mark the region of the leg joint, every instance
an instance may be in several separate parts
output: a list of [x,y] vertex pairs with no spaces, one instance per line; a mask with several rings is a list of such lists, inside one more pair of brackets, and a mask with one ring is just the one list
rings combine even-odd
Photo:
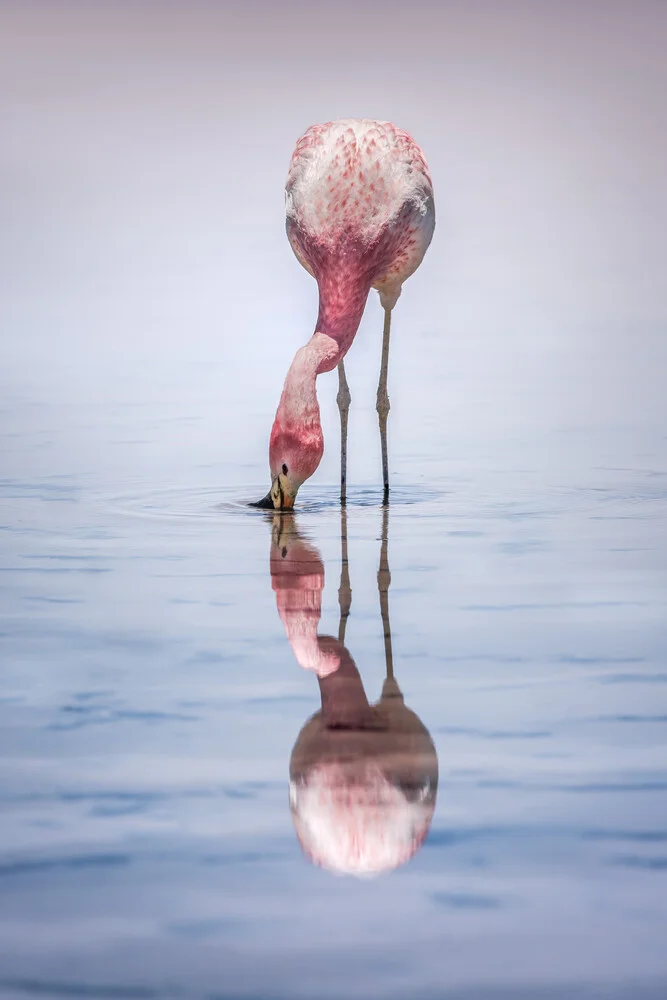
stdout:
[[377,413],[381,419],[386,419],[387,416],[390,410],[390,402],[386,391],[383,393],[378,391],[376,406]]
[[340,387],[337,394],[336,399],[339,409],[344,410],[348,410],[351,403],[351,395],[348,386],[345,384]]

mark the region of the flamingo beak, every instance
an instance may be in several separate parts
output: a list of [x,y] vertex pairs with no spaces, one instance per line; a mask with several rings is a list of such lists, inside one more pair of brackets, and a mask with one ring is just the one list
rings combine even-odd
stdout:
[[249,502],[249,506],[261,509],[272,510],[274,509],[271,495],[271,491],[269,491],[266,496],[261,499],[257,501]]
[[275,510],[291,510],[294,506],[295,496],[291,491],[284,475],[280,474],[274,478],[271,489],[270,495]]
[[250,505],[261,509],[292,510],[294,506],[295,496],[289,489],[283,476],[279,475],[273,479],[271,488],[268,494],[260,500]]

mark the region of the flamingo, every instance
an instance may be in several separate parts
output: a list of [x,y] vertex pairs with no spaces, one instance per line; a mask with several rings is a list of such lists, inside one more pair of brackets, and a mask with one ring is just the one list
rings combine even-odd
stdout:
[[300,486],[317,470],[324,448],[316,390],[316,376],[338,367],[339,387],[337,397],[341,428],[341,504],[346,503],[348,414],[351,398],[343,361],[354,339],[371,288],[377,289],[384,312],[382,352],[376,407],[379,421],[385,503],[388,498],[387,416],[390,408],[387,385],[391,315],[405,280],[418,268],[430,243],[435,225],[433,190],[424,154],[409,134],[389,122],[366,119],[346,119],[311,126],[297,142],[291,161],[286,186],[286,225],[288,238],[298,260],[319,284],[319,312],[313,337],[297,352],[287,374],[270,437],[269,454],[271,485],[268,495],[255,506],[291,510]]

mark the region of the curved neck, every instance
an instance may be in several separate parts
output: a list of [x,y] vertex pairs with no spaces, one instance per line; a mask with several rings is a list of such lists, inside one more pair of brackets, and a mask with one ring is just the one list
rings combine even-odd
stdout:
[[342,360],[352,344],[364,311],[370,287],[370,279],[351,277],[344,268],[331,268],[318,277],[320,297],[316,330],[308,343],[297,351],[286,377],[277,414],[281,426],[302,425],[315,422],[319,425],[319,409],[316,392],[316,375],[333,370]]
[[321,269],[317,276],[319,292],[319,307],[316,331],[327,336],[336,342],[338,349],[338,355],[330,366],[318,368],[318,374],[330,370],[338,364],[349,350],[360,323],[371,286],[370,277],[360,271],[357,262],[342,259],[328,262],[326,267]]
[[293,457],[287,464],[292,468],[292,475],[298,474],[298,485],[314,473],[323,454],[323,442],[316,388],[316,379],[319,374],[330,371],[340,363],[351,345],[359,325],[370,287],[370,278],[347,262],[339,261],[337,267],[329,266],[317,272],[320,300],[316,331],[306,345],[297,351],[286,377],[270,438],[269,454],[272,477],[278,474],[286,451]]
[[276,415],[274,430],[276,426],[286,431],[306,431],[310,428],[319,428],[320,423],[319,408],[316,390],[316,378],[320,371],[328,371],[338,363],[339,353],[339,346],[332,338],[316,332],[309,342],[298,350],[287,373]]

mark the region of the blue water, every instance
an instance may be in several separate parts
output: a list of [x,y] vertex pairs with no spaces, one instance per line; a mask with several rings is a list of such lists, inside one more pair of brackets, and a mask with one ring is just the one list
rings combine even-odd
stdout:
[[[235,460],[206,463],[183,452],[183,441],[197,443],[202,414],[175,391],[134,408],[77,398],[28,376],[15,379],[5,405],[2,491],[2,684],[0,702],[0,995],[4,998],[340,998],[658,998],[667,995],[667,712],[665,526],[667,479],[662,436],[606,428],[571,432],[553,460],[545,462],[539,434],[531,441],[509,436],[494,451],[438,450],[428,438],[418,454],[402,447],[398,428],[414,433],[408,412],[395,413],[394,483],[386,536],[391,581],[388,596],[395,676],[407,703],[430,733],[438,757],[439,779],[431,831],[411,861],[373,879],[337,875],[308,861],[297,841],[288,796],[290,754],[301,728],[320,703],[316,676],[298,667],[278,615],[269,569],[273,519],[246,506],[267,484]],[[383,531],[381,499],[369,462],[366,486],[352,484],[347,516],[351,605],[345,641],[371,701],[379,698],[386,671],[377,578]],[[294,525],[325,565],[321,634],[337,634],[342,524],[334,486],[319,480],[304,489]]]

